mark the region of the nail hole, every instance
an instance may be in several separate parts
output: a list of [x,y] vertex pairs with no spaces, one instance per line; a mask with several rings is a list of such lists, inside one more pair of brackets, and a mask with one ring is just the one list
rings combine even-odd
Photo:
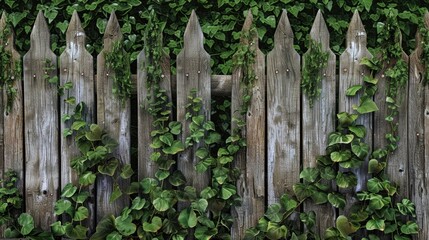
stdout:
[[400,167],[399,172],[403,172],[405,171],[401,168]]
[[43,190],[42,193],[44,195],[48,194],[47,193],[47,190]]

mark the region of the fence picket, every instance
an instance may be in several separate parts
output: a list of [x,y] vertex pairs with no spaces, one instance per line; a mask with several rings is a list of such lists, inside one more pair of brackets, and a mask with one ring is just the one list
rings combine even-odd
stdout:
[[[425,88],[421,81],[422,76],[426,75],[424,66],[422,63],[421,57],[423,50],[421,35],[417,31],[416,38],[417,45],[415,50],[410,56],[410,65],[408,97],[408,145],[409,173],[410,198],[415,203],[416,215],[421,230],[417,239],[424,239],[429,233],[429,211],[428,207],[429,192],[429,188],[425,181],[427,174],[427,170],[425,160],[425,151],[427,151],[429,145],[424,141],[429,137],[425,133],[425,104],[427,104],[428,95],[425,96],[425,91],[427,94],[427,87]],[[429,14],[427,11],[424,16],[424,21],[426,28],[429,28]],[[429,111],[426,115],[428,117]]]
[[[190,132],[189,125],[192,120],[186,118],[186,106],[189,102],[188,96],[191,96],[191,90],[196,90],[196,96],[202,98],[202,108],[199,114],[203,114],[206,120],[210,120],[211,102],[211,95],[210,80],[211,82],[210,55],[204,49],[203,45],[204,37],[197,17],[194,10],[191,15],[184,34],[184,47],[177,57],[177,121],[182,122],[182,132],[178,138],[185,144],[186,138],[190,136]],[[207,173],[199,173],[195,171],[195,166],[198,162],[198,158],[195,155],[195,151],[203,145],[195,143],[192,147],[182,152],[178,155],[178,169],[183,173],[186,178],[187,184],[196,188],[198,193],[209,184],[209,178]]]
[[299,182],[300,162],[301,116],[301,111],[300,106],[301,102],[300,87],[301,74],[300,57],[293,45],[293,39],[294,37],[286,11],[284,10],[278,24],[274,39],[274,49],[267,56],[267,151],[268,157],[267,161],[268,167],[267,172],[268,204],[279,202],[281,195],[286,192],[293,192],[293,184]]
[[[118,148],[111,154],[120,161],[121,165],[130,164],[130,100],[121,100],[112,92],[113,86],[113,79],[115,75],[113,70],[107,68],[105,56],[108,52],[112,51],[115,41],[122,41],[123,38],[118,21],[114,12],[112,12],[106,27],[104,38],[104,48],[97,57],[97,122],[103,130],[108,133],[111,138],[118,142]],[[110,203],[110,197],[114,187],[112,178],[105,176],[99,176],[97,179],[97,213],[96,217],[97,221],[109,214],[119,214],[122,208],[128,205],[128,197],[122,196],[114,202]],[[119,179],[118,182],[119,189],[126,189],[130,181]]]
[[[394,124],[398,123],[397,135],[400,139],[398,144],[398,148],[391,154],[388,157],[388,163],[386,168],[386,172],[391,182],[396,184],[399,188],[397,200],[404,197],[408,198],[409,194],[408,176],[409,168],[407,157],[407,147],[408,143],[407,134],[408,128],[407,117],[408,107],[406,103],[408,102],[408,81],[403,89],[399,91],[398,98],[402,100],[396,103],[401,105],[397,110],[400,113],[395,117],[393,125]],[[375,75],[375,79],[379,79],[378,84],[378,89],[379,89],[375,95],[374,100],[380,110],[374,113],[374,143],[374,149],[382,148],[387,146],[386,134],[391,132],[390,125],[385,119],[389,114],[389,110],[386,101],[386,93],[388,86],[388,77],[384,75],[386,70],[396,64],[398,59],[391,59],[388,63],[384,63],[383,69]],[[408,67],[409,59],[405,52],[402,52],[402,60],[404,60],[407,67]]]
[[[138,109],[138,164],[138,179],[141,180],[146,177],[154,177],[157,169],[157,164],[150,159],[151,154],[156,151],[150,145],[152,141],[151,132],[156,129],[153,126],[154,119],[147,110],[150,106],[150,99],[148,99],[149,94],[153,97],[154,92],[148,88],[147,81],[148,81],[146,67],[149,63],[150,59],[147,59],[144,50],[138,55],[137,62],[137,99],[139,108]],[[170,66],[170,62],[168,57],[164,57],[162,60],[162,73],[161,77],[160,88],[166,91],[166,96],[168,97],[168,101],[172,101]]]
[[[67,83],[72,83],[73,87],[68,90],[64,90],[64,95],[61,96],[60,107],[60,117],[65,114],[72,115],[75,109],[75,105],[67,104],[66,100],[71,97],[75,97],[76,103],[84,103],[86,107],[83,113],[86,122],[91,123],[95,123],[95,103],[94,82],[93,57],[85,48],[85,39],[86,35],[81,25],[81,22],[76,11],[74,11],[66,34],[67,45],[60,57],[59,70],[60,68],[60,83],[62,86]],[[61,190],[68,183],[78,184],[78,180],[77,175],[70,166],[70,161],[81,154],[72,135],[65,138],[64,134],[61,138]],[[95,207],[94,203],[89,203],[88,207],[90,211],[89,226],[92,230],[95,219]],[[71,123],[67,123],[61,122],[61,134],[67,129],[71,127]]]
[[[355,11],[350,23],[346,39],[346,48],[340,57],[340,69],[339,74],[340,78],[339,85],[339,112],[354,113],[353,106],[359,105],[360,93],[353,97],[346,96],[347,89],[352,86],[362,84],[364,83],[363,78],[369,74],[369,69],[361,64],[360,63],[363,58],[373,58],[366,46],[367,38],[366,32],[360,18],[358,11]],[[358,177],[357,186],[353,189],[349,189],[341,190],[342,193],[346,194],[346,199],[347,203],[344,211],[347,215],[352,204],[356,202],[357,199],[353,198],[354,192],[366,189],[366,183],[368,179],[367,162],[366,158],[366,162],[358,169],[351,171]],[[367,130],[365,141],[369,146],[371,153],[372,143],[372,115],[366,115],[360,117],[355,123],[365,126]]]
[[24,95],[25,139],[25,154],[26,158],[25,175],[25,187],[26,211],[35,217],[35,224],[45,230],[50,230],[50,224],[54,222],[56,218],[54,214],[54,206],[57,199],[57,195],[59,184],[59,136],[58,131],[59,127],[58,118],[58,94],[56,84],[49,83],[49,80],[57,75],[57,58],[50,48],[50,36],[47,24],[42,12],[43,11],[39,11],[30,37],[31,41],[31,45],[30,50],[23,56],[24,74]]
[[[263,216],[265,207],[265,111],[265,93],[266,83],[264,54],[258,49],[258,37],[256,31],[253,38],[250,42],[245,36],[241,38],[240,42],[244,45],[248,45],[255,50],[255,62],[253,68],[255,72],[256,78],[253,86],[251,103],[246,115],[246,128],[241,135],[247,139],[247,147],[236,155],[234,165],[240,170],[240,174],[237,184],[237,193],[242,197],[242,202],[240,207],[235,207],[232,212],[235,220],[232,230],[232,239],[243,239],[245,229],[255,225],[260,217]],[[233,118],[241,119],[240,113],[243,102],[242,97],[241,81],[244,73],[242,68],[236,68],[233,73],[232,78],[231,114]],[[253,21],[253,16],[249,10],[242,29],[242,33],[255,31],[257,29],[252,29]],[[233,120],[232,127],[232,131],[237,128],[236,124]],[[248,132],[246,129],[252,129]]]
[[[325,149],[328,145],[328,134],[335,130],[336,96],[336,57],[329,47],[329,33],[324,19],[320,10],[317,14],[310,33],[310,37],[315,41],[321,44],[321,49],[329,54],[327,66],[320,74],[324,76],[322,80],[321,93],[320,97],[314,103],[314,105],[311,109],[307,96],[302,95],[302,119],[303,123],[302,134],[302,154],[304,167],[315,167],[317,156],[326,154]],[[316,212],[317,231],[322,231],[333,225],[335,218],[335,210],[333,207],[305,204],[304,208],[309,211],[312,210]],[[303,67],[309,52],[308,50],[303,56]]]

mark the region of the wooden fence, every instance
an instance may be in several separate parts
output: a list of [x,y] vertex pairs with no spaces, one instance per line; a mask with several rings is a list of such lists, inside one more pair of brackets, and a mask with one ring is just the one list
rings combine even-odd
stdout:
[[[111,93],[113,73],[106,67],[104,52],[111,50],[113,41],[123,38],[114,12],[110,17],[104,36],[104,48],[97,58],[96,74],[94,73],[93,58],[85,49],[85,34],[77,14],[73,14],[67,33],[67,47],[59,58],[50,50],[50,36],[44,15],[39,12],[31,34],[31,48],[22,58],[23,76],[13,76],[23,80],[16,83],[17,96],[11,112],[0,116],[0,178],[7,168],[17,171],[21,180],[19,184],[25,199],[25,210],[34,216],[37,225],[45,229],[55,220],[54,207],[60,189],[70,182],[76,182],[76,176],[70,171],[69,162],[78,152],[73,140],[63,137],[61,133],[67,126],[59,120],[61,115],[73,111],[64,101],[67,96],[58,97],[56,87],[46,81],[46,75],[59,77],[60,83],[73,82],[74,86],[70,93],[79,102],[84,101],[88,107],[87,121],[99,123],[109,134],[119,142],[119,147],[114,154],[122,163],[130,163],[130,125],[131,107],[138,108],[138,179],[153,176],[156,168],[148,158],[153,150],[149,147],[153,118],[138,106],[147,105],[146,72],[142,69],[137,69],[137,88],[138,105],[132,106],[129,101],[123,104]],[[335,130],[336,113],[343,111],[351,112],[359,97],[345,97],[345,90],[349,87],[363,82],[363,77],[369,71],[359,63],[362,58],[372,56],[366,48],[367,36],[357,11],[353,16],[347,34],[345,52],[338,57],[329,49],[329,33],[322,14],[318,13],[310,33],[312,39],[320,43],[329,56],[327,67],[323,71],[323,85],[320,99],[310,108],[306,97],[300,92],[301,68],[301,57],[293,48],[294,35],[285,11],[283,12],[274,37],[274,49],[266,56],[259,50],[257,37],[250,42],[242,38],[242,44],[252,45],[257,51],[254,67],[257,78],[254,88],[251,106],[246,115],[247,121],[246,128],[247,148],[236,157],[234,165],[242,171],[237,186],[243,201],[242,206],[234,209],[235,222],[232,232],[234,239],[241,239],[245,229],[255,225],[258,218],[263,215],[267,205],[278,201],[282,193],[292,191],[292,185],[299,181],[299,172],[304,167],[315,166],[317,156],[325,153],[328,134]],[[429,239],[429,171],[426,165],[429,161],[429,89],[422,86],[421,79],[424,69],[420,58],[422,47],[417,39],[417,49],[409,56],[402,54],[410,66],[408,86],[401,94],[404,100],[400,110],[399,121],[400,146],[389,160],[388,174],[392,180],[400,186],[400,196],[412,198],[416,205],[418,224],[422,228],[418,239]],[[170,65],[168,59],[163,66],[163,85],[167,90],[167,94],[171,99],[173,90],[177,92],[177,120],[186,124],[184,111],[189,91],[194,88],[203,100],[205,116],[209,118],[211,94],[231,95],[232,115],[241,107],[240,81],[243,76],[242,69],[236,69],[231,76],[212,76],[210,68],[210,55],[204,51],[202,30],[193,11],[184,35],[184,47],[177,58],[177,74],[175,78],[170,73]],[[363,118],[359,121],[370,130],[365,141],[375,148],[385,145],[384,133],[389,130],[384,118],[386,111],[384,88],[384,73],[380,71],[380,89],[375,99],[381,111]],[[108,213],[116,213],[128,202],[123,198],[111,205],[107,200],[112,190],[112,185],[106,177],[97,181],[96,202],[90,206],[94,222]],[[178,158],[178,166],[192,185],[199,189],[208,184],[208,178],[194,171],[195,157],[192,149],[182,153]],[[334,208],[304,205],[305,209],[313,209],[317,212],[318,229],[322,230],[334,224],[336,212]],[[11,53],[15,64],[20,64],[21,57],[13,47],[13,36],[5,42],[0,42]],[[366,165],[357,171],[359,177],[356,191],[365,188]],[[249,29],[252,23],[252,15],[248,14],[243,30]],[[138,67],[147,60],[143,51],[138,57]],[[44,71],[46,60],[52,62],[52,70]],[[0,111],[4,112],[5,98],[0,96]],[[0,29],[5,27],[6,17],[4,13],[0,22]],[[306,61],[307,53],[302,56],[302,61]],[[352,196],[348,193],[348,200],[353,201]],[[429,23],[429,15],[424,18]],[[186,138],[186,131],[181,138]]]

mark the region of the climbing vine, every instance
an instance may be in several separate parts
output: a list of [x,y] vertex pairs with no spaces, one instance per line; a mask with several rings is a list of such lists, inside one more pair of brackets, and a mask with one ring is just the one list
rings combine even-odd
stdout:
[[310,108],[314,105],[314,101],[320,96],[321,92],[321,86],[323,77],[322,70],[326,68],[328,61],[329,53],[324,51],[323,52],[321,44],[310,38],[309,44],[308,51],[304,62],[303,63],[302,77],[301,86],[303,93],[307,95]]

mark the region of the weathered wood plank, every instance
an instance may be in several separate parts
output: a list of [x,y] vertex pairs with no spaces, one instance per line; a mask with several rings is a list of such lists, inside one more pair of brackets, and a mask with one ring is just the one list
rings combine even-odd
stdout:
[[[22,78],[21,73],[14,71],[18,68],[21,68],[21,58],[14,45],[14,34],[11,28],[11,32],[5,43],[0,38],[0,45],[4,46],[5,50],[11,54],[11,62],[9,71],[13,74],[11,76],[15,81],[13,87],[16,92],[12,107],[8,113],[6,108],[7,100],[6,89],[2,89],[3,98],[1,99],[3,102],[3,106],[1,118],[3,122],[0,128],[4,129],[3,136],[7,136],[5,138],[1,137],[0,144],[4,144],[3,152],[4,161],[2,161],[4,164],[2,169],[5,171],[12,169],[18,173],[19,180],[17,185],[20,190],[23,191],[23,170],[24,154],[23,121],[23,99]],[[0,31],[3,31],[6,27],[6,21],[7,17],[5,13],[3,12],[0,22]]]
[[[358,11],[355,11],[350,23],[346,40],[346,48],[340,57],[339,88],[339,112],[354,113],[353,106],[359,105],[360,93],[353,97],[346,96],[346,90],[352,86],[364,84],[363,77],[369,74],[369,69],[360,63],[363,58],[373,58],[366,46],[367,42],[367,35],[359,15]],[[367,163],[368,159],[366,159],[365,163],[358,169],[351,170],[358,178],[356,187],[352,189],[341,190],[342,193],[346,195],[347,204],[345,208],[346,215],[352,205],[357,199],[354,198],[355,192],[365,190],[368,177]],[[365,139],[365,143],[369,145],[370,149],[372,148],[372,114],[368,114],[359,118],[355,123],[365,126],[367,130],[367,133]],[[349,170],[343,169],[344,172]]]
[[[399,124],[396,134],[400,139],[398,144],[398,148],[391,154],[387,158],[387,163],[386,172],[388,175],[391,182],[396,184],[399,187],[397,200],[405,197],[409,198],[409,188],[408,179],[409,167],[407,149],[407,138],[408,124],[407,122],[408,108],[407,104],[408,100],[408,82],[403,89],[398,92],[398,97],[401,101],[396,103],[400,105],[397,110],[399,113],[395,118],[393,124]],[[374,100],[380,110],[374,113],[373,136],[374,149],[383,148],[387,146],[386,134],[391,133],[390,124],[384,119],[389,115],[390,111],[386,102],[388,83],[389,79],[385,75],[385,71],[395,65],[398,59],[390,59],[388,63],[384,63],[383,69],[374,76],[378,81],[378,90],[374,97]],[[408,67],[409,59],[405,52],[402,52],[402,60],[405,61],[406,66]]]
[[[112,93],[113,85],[113,78],[115,74],[113,70],[107,68],[105,56],[108,52],[112,51],[115,41],[122,41],[123,38],[118,21],[114,12],[112,12],[105,30],[104,39],[104,48],[97,57],[97,122],[103,130],[107,132],[111,138],[118,142],[118,148],[111,154],[119,160],[121,165],[130,164],[130,100],[122,100]],[[122,196],[112,203],[110,201],[110,197],[113,190],[113,178],[102,176],[97,178],[97,221],[109,214],[119,214],[122,208],[128,205],[128,197]],[[125,190],[129,181],[119,179],[118,183],[120,188]]]
[[[156,129],[152,126],[154,121],[152,115],[147,111],[150,106],[151,99],[147,99],[149,95],[153,97],[155,92],[151,89],[148,88],[148,79],[146,68],[147,64],[151,64],[147,58],[143,49],[138,56],[137,61],[138,70],[137,71],[137,99],[139,108],[138,109],[138,179],[141,180],[147,177],[154,177],[157,170],[157,164],[150,159],[151,154],[156,151],[150,145],[152,141],[151,132]],[[161,81],[159,84],[161,89],[165,90],[169,102],[172,102],[172,96],[170,68],[170,60],[166,57],[162,59],[162,70]]]
[[[258,37],[255,29],[252,29],[253,23],[253,17],[250,11],[249,11],[242,29],[242,33],[246,32],[254,35],[252,40],[249,41],[246,37],[242,37],[240,42],[244,45],[250,45],[251,49],[256,52],[255,61],[253,67],[256,77],[252,91],[252,97],[250,106],[245,116],[246,120],[246,127],[241,131],[242,137],[247,138],[247,148],[238,152],[235,158],[234,167],[238,168],[241,173],[237,182],[237,193],[242,197],[242,202],[240,207],[235,207],[232,211],[235,221],[232,230],[232,239],[243,239],[245,230],[250,227],[255,226],[259,218],[264,215],[265,203],[265,130],[265,93],[266,83],[264,54],[258,49]],[[237,68],[233,71],[232,80],[231,115],[237,119],[242,119],[241,110],[243,102],[243,93],[241,87],[241,82],[244,73],[242,68]],[[232,121],[232,133],[237,129],[236,122]]]
[[57,58],[50,48],[50,36],[47,24],[41,10],[37,16],[30,38],[31,42],[30,50],[26,53],[23,59],[24,65],[24,95],[25,139],[26,172],[25,173],[25,194],[27,212],[34,216],[35,223],[43,229],[50,230],[50,224],[55,221],[54,208],[59,185],[59,144],[58,97],[57,86],[48,82],[48,79],[57,76]]
[[[91,54],[85,49],[85,39],[86,35],[81,25],[81,22],[76,11],[74,11],[66,35],[66,47],[60,58],[60,83],[62,86],[68,83],[73,83],[73,88],[64,91],[64,95],[60,96],[60,115],[63,116],[64,114],[73,115],[76,105],[66,104],[66,100],[71,97],[75,97],[76,103],[84,103],[86,107],[83,113],[84,119],[88,124],[95,123],[95,102],[94,81],[93,58]],[[71,160],[81,155],[73,136],[64,137],[62,134],[61,138],[61,190],[68,183],[78,184],[78,178],[76,172],[70,166]],[[89,203],[87,207],[90,209],[89,227],[92,231],[94,229],[95,213],[95,203]],[[66,129],[71,127],[72,122],[61,122],[61,133]],[[87,190],[92,192],[93,188]]]
[[293,193],[292,186],[299,181],[301,146],[300,142],[301,136],[301,111],[300,107],[301,103],[300,86],[301,74],[300,57],[293,47],[293,32],[285,10],[284,10],[278,24],[274,39],[274,49],[267,56],[267,119],[268,123],[267,128],[267,170],[268,204],[278,203],[282,194],[286,192]]
[[[321,94],[319,99],[315,100],[313,108],[309,107],[309,100],[306,95],[302,94],[302,140],[302,157],[304,167],[316,167],[316,157],[326,153],[325,149],[328,145],[328,135],[335,130],[336,102],[336,76],[335,72],[336,66],[336,57],[329,47],[329,40],[330,36],[321,12],[319,9],[310,33],[310,37],[315,41],[321,44],[321,49],[329,54],[327,66],[321,73],[323,76],[321,90]],[[333,225],[335,218],[335,209],[329,205],[325,206],[318,206],[307,204],[303,207],[308,211],[314,210],[316,214],[317,232],[323,233],[324,230]],[[303,67],[309,53],[308,50],[303,56]]]
[[[427,103],[428,95],[425,96],[428,92],[426,87],[422,84],[422,77],[425,73],[425,69],[421,57],[423,52],[421,35],[417,31],[416,38],[417,45],[415,50],[410,56],[410,67],[408,97],[408,145],[409,173],[410,198],[415,204],[417,222],[421,229],[418,236],[414,239],[426,239],[429,235],[429,195],[429,187],[427,167],[426,168],[428,157],[425,161],[425,153],[429,147],[428,141],[425,143],[429,138],[425,129],[425,119],[429,117],[429,112],[425,113],[425,106],[427,109]],[[426,11],[424,18],[426,28],[429,28],[429,13]]]
[[[186,106],[189,102],[188,98],[191,94],[191,90],[196,90],[196,96],[202,98],[202,108],[199,114],[204,115],[206,120],[210,120],[211,102],[210,76],[211,72],[210,65],[210,56],[204,49],[203,45],[204,37],[196,15],[193,10],[184,34],[184,47],[177,57],[177,121],[181,122],[183,131],[178,137],[184,144],[186,139],[190,134],[189,124],[192,120],[186,120]],[[184,175],[187,181],[187,185],[193,186],[199,192],[210,183],[208,173],[196,173],[195,166],[198,162],[198,158],[194,155],[196,151],[202,144],[194,144],[193,146],[180,153],[178,157],[178,168]]]

